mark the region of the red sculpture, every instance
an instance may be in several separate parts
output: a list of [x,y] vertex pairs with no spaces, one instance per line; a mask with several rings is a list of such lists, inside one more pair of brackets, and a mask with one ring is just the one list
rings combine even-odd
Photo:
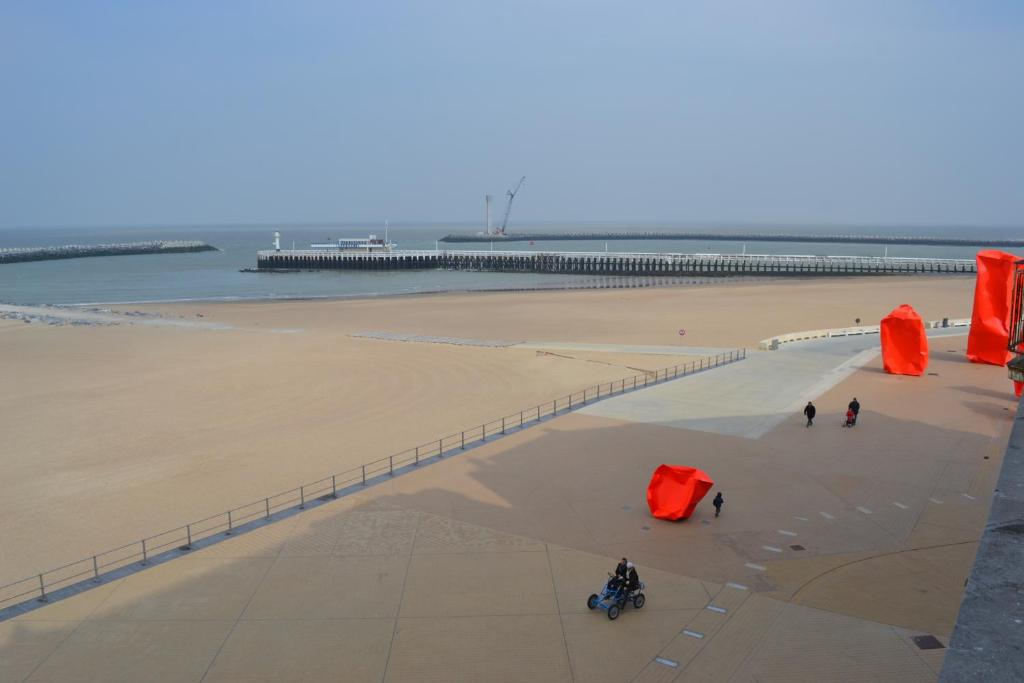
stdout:
[[917,376],[923,375],[928,365],[928,342],[921,316],[909,305],[903,303],[882,319],[880,326],[880,337],[884,369],[886,373]]
[[977,274],[971,327],[968,338],[967,355],[971,362],[1004,366],[1012,355],[1008,350],[1010,306],[1011,306],[1014,263],[1018,259],[1014,255],[996,250],[980,251],[976,256]]
[[714,484],[713,480],[701,470],[691,467],[661,464],[654,472],[647,490],[647,501],[652,515],[657,518],[675,521],[690,518],[697,504],[701,500]]

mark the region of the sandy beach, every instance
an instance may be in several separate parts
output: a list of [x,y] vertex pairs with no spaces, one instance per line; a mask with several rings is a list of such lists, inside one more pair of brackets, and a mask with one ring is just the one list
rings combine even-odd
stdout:
[[974,279],[916,277],[824,280],[620,290],[458,294],[355,300],[129,306],[168,319],[216,323],[230,329],[124,323],[113,326],[53,326],[0,319],[0,432],[3,442],[0,482],[1,543],[10,550],[0,557],[1,584],[344,469],[595,384],[679,363],[688,356],[587,350],[565,351],[386,341],[349,336],[361,332],[446,336],[468,339],[592,344],[755,348],[759,340],[782,332],[874,322],[898,304],[911,303],[927,319],[969,316]]

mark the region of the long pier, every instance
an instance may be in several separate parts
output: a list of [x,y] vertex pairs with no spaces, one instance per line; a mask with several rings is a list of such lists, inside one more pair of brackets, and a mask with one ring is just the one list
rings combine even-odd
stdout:
[[87,245],[72,245],[41,247],[9,248],[0,249],[0,264],[22,262],[105,256],[178,253],[210,251],[217,251],[216,247],[200,241],[147,241],[139,242]]
[[649,253],[491,251],[450,250],[396,250],[378,253],[312,250],[268,250],[257,253],[257,271],[342,269],[353,270],[422,270],[429,269],[598,275],[732,275],[741,274],[795,276],[914,274],[964,274],[976,272],[975,261],[964,259],[904,258],[888,257]]
[[969,247],[1024,247],[1024,239],[999,239],[947,238],[931,236],[908,236],[841,234],[752,233],[685,232],[578,232],[574,233],[529,233],[502,235],[464,234],[448,234],[439,241],[447,243],[492,243],[537,241],[621,241],[644,240],[676,240],[810,243],[842,243]]

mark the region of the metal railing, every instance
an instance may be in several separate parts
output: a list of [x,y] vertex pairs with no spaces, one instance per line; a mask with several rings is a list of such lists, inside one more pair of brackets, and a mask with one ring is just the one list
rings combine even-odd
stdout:
[[261,520],[269,521],[286,511],[302,509],[312,502],[329,500],[393,476],[400,470],[408,471],[433,458],[441,458],[507,433],[524,429],[551,417],[583,407],[593,402],[745,359],[746,348],[732,351],[594,386],[427,442],[400,452],[160,533],[93,555],[0,587],[0,611],[33,600],[48,602],[50,594],[88,581],[101,582],[104,575],[135,565],[146,565],[156,559],[165,560],[168,553],[187,552],[198,542],[220,535],[230,535],[242,527]]

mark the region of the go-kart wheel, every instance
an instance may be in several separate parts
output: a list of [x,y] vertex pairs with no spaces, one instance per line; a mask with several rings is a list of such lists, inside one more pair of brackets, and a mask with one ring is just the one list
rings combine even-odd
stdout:
[[633,599],[633,604],[635,608],[639,609],[643,607],[646,601],[645,595],[642,593],[638,593]]
[[608,609],[607,613],[609,620],[615,620],[619,616],[621,609],[617,604],[612,604]]
[[587,600],[587,607],[592,610],[596,608],[596,607],[599,602],[599,596],[596,594],[591,594]]

